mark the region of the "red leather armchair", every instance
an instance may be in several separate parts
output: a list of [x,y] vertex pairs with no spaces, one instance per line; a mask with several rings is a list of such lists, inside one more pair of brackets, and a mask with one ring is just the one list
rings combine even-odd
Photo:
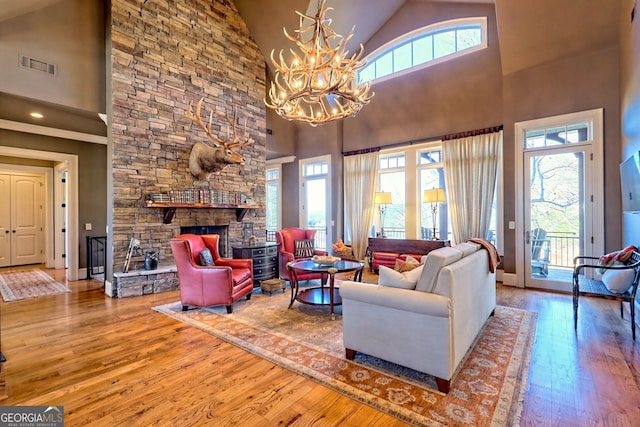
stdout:
[[[298,228],[288,228],[276,231],[276,242],[278,243],[279,259],[279,274],[281,279],[291,281],[287,267],[288,262],[293,262],[309,258],[295,258],[295,240],[315,239],[316,230],[306,230]],[[298,281],[321,279],[320,273],[297,273]],[[327,255],[326,251],[314,249],[314,254],[320,256]]]
[[[228,313],[232,313],[234,303],[245,295],[248,301],[252,296],[253,284],[253,271],[251,259],[229,259],[220,257],[218,247],[219,235],[203,235],[185,234],[170,240],[171,248],[178,272],[182,310],[186,311],[189,306],[204,307],[218,305],[225,305]],[[200,252],[206,248],[210,250],[215,266],[200,266]]]

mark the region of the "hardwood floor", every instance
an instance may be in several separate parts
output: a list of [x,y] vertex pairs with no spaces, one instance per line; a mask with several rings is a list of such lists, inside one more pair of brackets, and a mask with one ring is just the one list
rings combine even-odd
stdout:
[[[205,333],[151,310],[152,306],[179,300],[178,292],[112,300],[104,295],[101,282],[82,280],[68,283],[71,293],[1,304],[1,350],[7,358],[5,365],[8,396],[0,405],[64,405],[66,426],[87,425],[247,425],[386,426],[405,425],[395,419],[223,342]],[[498,286],[498,304],[530,310],[539,314],[521,425],[534,426],[638,425],[640,418],[640,344],[632,342],[628,314],[621,320],[616,302],[596,299],[581,298],[578,334],[573,332],[571,296],[567,295]],[[64,281],[64,273],[48,270],[57,280]]]

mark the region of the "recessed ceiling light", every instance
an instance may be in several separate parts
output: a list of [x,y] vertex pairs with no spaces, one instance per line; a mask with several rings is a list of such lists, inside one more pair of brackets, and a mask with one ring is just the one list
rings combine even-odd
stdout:
[[31,115],[30,116],[34,118],[38,118],[39,119],[44,117],[43,114],[37,112],[33,112],[29,114]]

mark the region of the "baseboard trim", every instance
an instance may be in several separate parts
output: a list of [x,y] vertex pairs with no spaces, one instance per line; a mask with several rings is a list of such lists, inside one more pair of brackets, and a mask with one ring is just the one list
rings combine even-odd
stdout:
[[517,282],[517,275],[513,273],[504,273],[503,271],[502,278],[502,282],[504,285],[509,286],[518,287]]
[[106,280],[105,279],[104,286],[105,294],[113,298],[114,296],[114,289],[113,285],[110,281]]

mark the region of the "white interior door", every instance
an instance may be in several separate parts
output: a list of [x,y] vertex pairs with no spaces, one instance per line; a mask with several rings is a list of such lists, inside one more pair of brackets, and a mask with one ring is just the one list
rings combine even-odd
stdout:
[[[5,267],[11,265],[11,204],[5,202],[0,204],[0,267]],[[10,201],[11,187],[11,179],[10,175],[0,174],[0,200],[5,201]]]
[[54,268],[59,269],[68,268],[68,259],[66,255],[68,248],[68,235],[67,231],[68,227],[68,192],[67,188],[68,174],[68,166],[67,162],[61,162],[54,167],[54,226],[55,230],[54,237],[55,242],[54,247]]
[[11,175],[11,265],[19,265],[40,263],[44,262],[44,232],[43,228],[44,212],[44,203],[43,198],[44,183],[42,177]]

